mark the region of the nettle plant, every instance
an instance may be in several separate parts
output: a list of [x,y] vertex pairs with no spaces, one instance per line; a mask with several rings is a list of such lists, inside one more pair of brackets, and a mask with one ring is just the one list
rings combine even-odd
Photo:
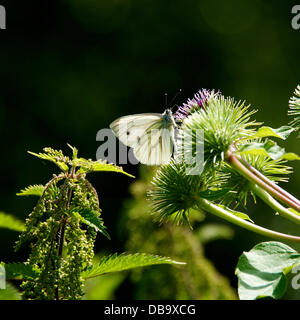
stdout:
[[[152,187],[148,193],[157,220],[188,221],[190,209],[213,214],[239,226],[267,237],[277,240],[258,244],[249,252],[244,252],[238,262],[236,271],[239,281],[238,291],[240,299],[255,299],[263,297],[280,298],[285,292],[287,285],[286,275],[295,267],[300,264],[300,254],[290,247],[278,241],[300,242],[300,237],[278,232],[256,225],[248,215],[235,209],[240,205],[246,209],[248,196],[261,199],[277,214],[300,225],[300,201],[278,185],[280,181],[287,181],[287,174],[291,173],[291,168],[284,164],[289,160],[300,160],[299,156],[294,153],[289,153],[270,138],[285,139],[300,128],[300,85],[295,92],[295,96],[290,99],[290,108],[288,113],[295,118],[289,124],[276,129],[262,125],[251,119],[254,112],[243,102],[237,102],[229,97],[225,97],[219,92],[201,90],[178,109],[175,116],[179,125],[178,138],[189,137],[191,142],[183,148],[179,144],[178,149],[179,156],[158,170],[152,182]],[[195,156],[201,151],[204,156],[203,170],[201,174],[189,175],[190,167],[189,157],[184,157],[186,152]],[[199,150],[196,137],[199,130],[204,130],[203,148]]]
[[[61,169],[61,173],[56,175],[45,185],[31,185],[16,195],[23,196],[35,196],[39,197],[37,204],[24,223],[12,216],[4,213],[0,213],[0,226],[22,232],[15,246],[16,251],[26,245],[30,245],[30,254],[27,262],[9,263],[0,263],[1,270],[5,270],[6,280],[21,280],[22,299],[81,299],[84,294],[84,284],[85,280],[108,273],[121,271],[143,266],[159,264],[181,264],[169,258],[146,254],[116,254],[100,257],[100,262],[93,264],[94,248],[97,232],[109,238],[109,236],[102,219],[98,195],[95,189],[86,177],[90,172],[110,171],[132,176],[123,171],[121,167],[101,161],[93,161],[78,157],[78,149],[69,146],[72,150],[72,158],[67,157],[60,151],[45,147],[43,153],[28,152],[41,159],[53,162]],[[8,283],[7,290],[12,288]],[[7,292],[9,297],[11,292]]]

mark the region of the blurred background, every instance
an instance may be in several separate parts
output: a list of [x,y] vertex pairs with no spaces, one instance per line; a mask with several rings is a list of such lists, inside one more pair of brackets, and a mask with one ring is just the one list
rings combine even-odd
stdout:
[[[17,198],[16,193],[27,185],[46,183],[57,170],[51,163],[45,163],[29,155],[27,151],[39,152],[47,145],[68,152],[67,142],[77,147],[82,157],[95,159],[100,142],[96,142],[96,133],[102,128],[108,128],[109,124],[118,117],[134,113],[163,111],[165,107],[164,94],[168,92],[170,99],[180,88],[184,91],[175,103],[182,104],[201,88],[216,89],[239,100],[245,100],[258,110],[256,119],[276,128],[289,122],[287,114],[288,101],[300,80],[300,30],[293,30],[291,24],[291,9],[298,1],[226,0],[174,0],[170,1],[128,0],[80,0],[22,1],[0,1],[6,8],[7,30],[0,30],[0,62],[1,194],[0,210],[24,219],[32,210],[36,199]],[[137,177],[136,182],[126,176],[109,173],[92,174],[90,179],[99,194],[105,223],[112,237],[110,241],[99,235],[96,242],[96,254],[128,251],[160,254],[187,261],[189,265],[185,271],[168,266],[158,266],[113,276],[107,276],[87,285],[87,299],[236,299],[237,280],[233,272],[240,254],[251,249],[257,242],[269,240],[233,226],[211,216],[195,217],[198,227],[195,232],[180,228],[154,224],[144,201],[145,186],[151,175],[151,169],[125,164],[124,169]],[[250,203],[247,212],[256,223],[283,232],[299,234],[299,227],[273,214],[270,209],[259,201],[256,205]],[[25,261],[28,252],[13,253],[13,245],[19,234],[0,229],[0,261]],[[294,172],[287,187],[290,192],[299,197],[300,163],[293,162]],[[280,144],[291,151],[299,153],[299,142],[294,134],[288,141]],[[284,299],[299,299],[300,293],[290,288]]]

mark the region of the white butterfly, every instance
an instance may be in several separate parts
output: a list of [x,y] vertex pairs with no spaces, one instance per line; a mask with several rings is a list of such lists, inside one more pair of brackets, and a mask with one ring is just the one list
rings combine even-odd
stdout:
[[175,150],[175,131],[177,127],[171,109],[166,109],[163,114],[155,113],[147,113],[125,116],[117,119],[109,125],[110,127],[121,142],[128,146],[133,148],[134,155],[141,163],[149,165],[161,165],[169,162],[173,153]]

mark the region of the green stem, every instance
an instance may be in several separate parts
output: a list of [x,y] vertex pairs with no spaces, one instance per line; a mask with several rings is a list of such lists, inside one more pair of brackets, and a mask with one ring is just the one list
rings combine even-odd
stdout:
[[252,172],[239,161],[231,151],[227,151],[226,158],[227,158],[227,162],[238,172],[245,178],[253,183],[258,185],[277,199],[289,207],[293,208],[300,213],[300,206],[289,198],[282,194],[278,191],[276,190],[270,185],[262,180]]
[[300,205],[300,201],[295,197],[282,188],[273,181],[272,181],[265,176],[255,168],[249,164],[246,160],[240,157],[237,157],[242,163],[246,165],[249,170],[251,171],[263,181],[268,184],[276,190],[288,198],[292,201],[299,205]]
[[284,207],[277,201],[267,192],[257,185],[256,184],[252,184],[251,186],[251,190],[259,197],[268,205],[277,212],[283,217],[288,219],[298,224],[300,224],[300,215],[298,215],[294,213],[287,208]]
[[278,232],[268,229],[262,227],[245,220],[234,215],[225,209],[203,198],[199,198],[198,203],[199,207],[213,214],[230,222],[248,230],[267,237],[270,237],[277,240],[284,241],[300,242],[300,237],[290,235]]

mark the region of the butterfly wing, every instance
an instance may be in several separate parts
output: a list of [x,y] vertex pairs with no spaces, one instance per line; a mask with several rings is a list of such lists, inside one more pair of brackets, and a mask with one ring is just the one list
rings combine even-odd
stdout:
[[173,132],[173,128],[171,127],[168,129],[164,127],[155,126],[155,127],[149,128],[146,132],[140,139],[138,143],[133,147],[135,156],[141,163],[149,165],[161,165],[165,164],[169,162],[173,152],[174,147]]
[[117,119],[110,124],[110,127],[121,142],[130,147],[134,147],[134,146],[139,144],[141,137],[144,136],[148,129],[154,125],[162,120],[162,115],[158,113],[146,113],[142,114],[138,114],[121,117]]

